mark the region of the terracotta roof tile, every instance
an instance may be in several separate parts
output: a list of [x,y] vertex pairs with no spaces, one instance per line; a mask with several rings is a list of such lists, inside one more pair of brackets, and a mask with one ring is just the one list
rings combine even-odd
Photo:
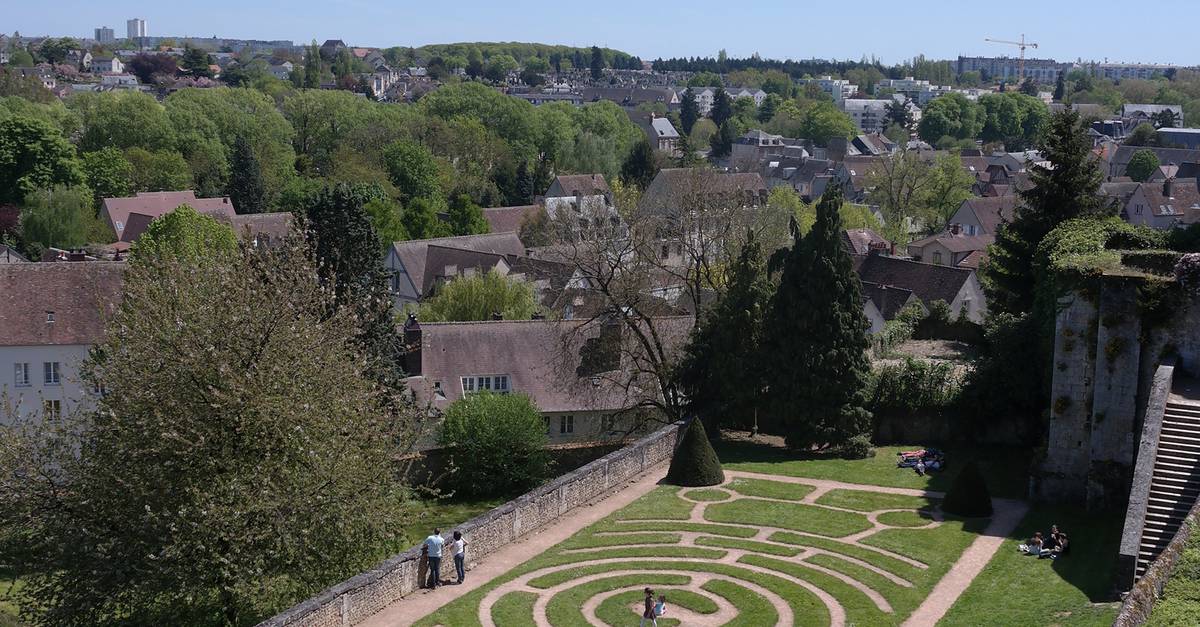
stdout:
[[[75,345],[91,345],[102,339],[106,322],[119,303],[125,266],[124,262],[92,262],[65,262],[0,264],[0,322],[0,346]],[[54,322],[47,322],[48,312],[54,312]]]

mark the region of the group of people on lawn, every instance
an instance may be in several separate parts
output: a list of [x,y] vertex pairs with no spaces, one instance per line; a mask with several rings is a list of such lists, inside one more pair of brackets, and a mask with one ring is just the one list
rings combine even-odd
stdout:
[[1019,550],[1023,553],[1039,557],[1039,559],[1056,559],[1069,551],[1070,542],[1066,533],[1059,530],[1058,525],[1052,525],[1049,535],[1045,536],[1039,531],[1026,543],[1019,545]]

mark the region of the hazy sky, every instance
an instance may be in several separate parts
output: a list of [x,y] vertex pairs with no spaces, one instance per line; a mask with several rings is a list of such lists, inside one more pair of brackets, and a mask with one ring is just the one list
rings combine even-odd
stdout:
[[713,55],[722,47],[733,57],[758,53],[764,57],[856,59],[873,54],[890,64],[920,53],[936,58],[953,58],[959,55],[1015,55],[1018,49],[984,42],[983,38],[1016,39],[1023,33],[1041,47],[1026,54],[1066,61],[1078,58],[1116,61],[1200,64],[1200,45],[1196,45],[1196,26],[1200,21],[1200,0],[1157,0],[1143,5],[1144,13],[1131,3],[1108,0],[895,1],[859,0],[728,1],[531,0],[500,2],[489,0],[394,2],[387,0],[299,0],[268,2],[252,0],[208,0],[204,2],[111,0],[106,2],[63,0],[48,5],[28,0],[4,0],[0,18],[0,31],[10,33],[91,36],[93,27],[108,25],[123,37],[127,17],[147,19],[149,35],[183,35],[307,41],[340,38],[352,45],[382,46],[471,41],[530,41],[576,45],[601,45],[621,49],[643,57]]

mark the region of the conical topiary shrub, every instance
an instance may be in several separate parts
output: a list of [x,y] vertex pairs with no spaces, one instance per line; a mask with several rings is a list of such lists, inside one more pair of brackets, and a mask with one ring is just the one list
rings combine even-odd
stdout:
[[718,485],[724,482],[724,474],[719,460],[709,441],[702,421],[694,418],[688,426],[671,462],[666,481],[671,484],[688,487],[694,487]]
[[977,465],[974,461],[969,461],[955,479],[944,499],[942,506],[943,512],[964,517],[989,517],[993,512],[990,494],[984,478]]

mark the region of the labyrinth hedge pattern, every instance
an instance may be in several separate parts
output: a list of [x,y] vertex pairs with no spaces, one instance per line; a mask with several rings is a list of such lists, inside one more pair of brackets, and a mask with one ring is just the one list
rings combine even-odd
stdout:
[[659,625],[899,625],[913,612],[981,530],[980,522],[943,515],[939,501],[916,490],[877,488],[819,480],[727,471],[723,485],[700,489],[661,485],[617,512],[483,586],[455,600],[417,622],[418,626],[486,627],[525,624],[560,626],[636,624],[646,586],[667,597],[668,610]]

